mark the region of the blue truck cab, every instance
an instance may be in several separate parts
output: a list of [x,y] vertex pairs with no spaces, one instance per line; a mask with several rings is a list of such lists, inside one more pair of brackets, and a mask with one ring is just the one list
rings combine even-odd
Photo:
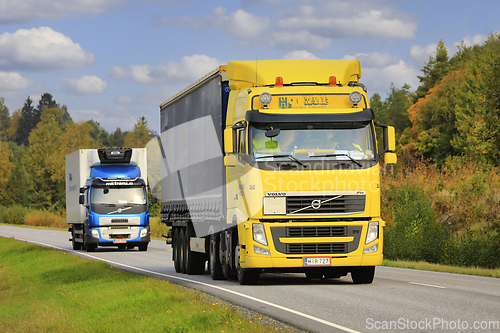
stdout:
[[[72,240],[73,250],[83,249],[90,252],[101,246],[116,246],[121,249],[138,247],[139,251],[146,251],[150,240],[149,207],[147,185],[147,180],[141,175],[146,174],[146,150],[142,149],[116,149],[81,150],[66,156],[67,183],[75,182],[75,185],[67,187],[67,194],[77,190],[76,182],[74,179],[78,169],[77,164],[86,171],[80,173],[82,177],[87,174],[84,185],[79,187],[78,201],[80,217],[78,219],[69,208],[73,208],[74,202],[68,202],[67,196],[67,222],[72,225],[69,230],[72,234]],[[142,167],[136,162],[132,161],[132,154],[142,162]],[[99,161],[94,163],[95,159],[95,152]],[[70,222],[69,215],[74,215]],[[69,196],[75,197],[75,194]]]

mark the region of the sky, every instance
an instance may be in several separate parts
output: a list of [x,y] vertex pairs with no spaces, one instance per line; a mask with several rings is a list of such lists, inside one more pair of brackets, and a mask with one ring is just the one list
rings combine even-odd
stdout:
[[462,42],[467,46],[482,45],[490,33],[500,31],[500,1],[494,0],[257,0],[0,0],[0,94],[11,114],[22,107],[29,95],[36,106],[41,95],[48,91],[59,105],[66,105],[73,121],[95,120],[109,132],[131,130],[140,117],[145,116],[151,129],[159,133],[159,104],[217,67],[233,60],[254,60],[304,58],[333,59],[360,59],[362,71],[361,82],[367,87],[369,96],[378,93],[385,100],[392,84],[399,89],[406,83],[416,90],[423,67],[435,53],[438,42],[443,38],[451,58]]

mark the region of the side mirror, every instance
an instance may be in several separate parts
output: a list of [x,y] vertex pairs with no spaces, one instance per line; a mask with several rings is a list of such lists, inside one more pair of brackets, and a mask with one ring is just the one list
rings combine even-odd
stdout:
[[224,165],[227,167],[235,167],[237,163],[238,159],[237,155],[233,154],[227,154],[229,155],[224,156]]
[[85,187],[80,187],[79,191],[81,194],[85,193]]
[[82,205],[85,203],[85,199],[84,195],[80,195],[79,198],[79,204],[83,204]]
[[228,128],[224,130],[224,151],[227,153],[233,153],[234,151],[234,147],[236,146],[234,140],[235,137],[233,133],[234,132],[233,128]]
[[386,164],[397,164],[397,155],[393,152],[396,148],[395,132],[395,128],[393,126],[383,125],[377,122],[376,121],[375,125],[383,128],[383,146],[384,144],[383,151],[378,155],[380,156],[385,154],[384,159]]
[[394,153],[387,152],[384,156],[384,160],[386,164],[396,164],[397,162],[397,155]]
[[392,126],[388,126],[384,128],[384,150],[390,151],[390,152],[394,151],[396,147],[395,142],[395,128]]

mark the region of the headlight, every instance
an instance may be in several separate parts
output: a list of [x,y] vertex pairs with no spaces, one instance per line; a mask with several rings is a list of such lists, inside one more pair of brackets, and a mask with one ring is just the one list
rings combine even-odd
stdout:
[[266,246],[268,245],[267,240],[265,233],[264,227],[262,224],[258,223],[254,223],[252,226],[253,230],[253,238],[256,242]]
[[372,242],[378,238],[378,232],[379,222],[377,221],[375,222],[371,222],[369,223],[367,233],[366,240],[365,244],[368,244]]
[[356,105],[361,102],[363,98],[362,94],[358,91],[354,91],[349,94],[349,99],[352,104]]
[[140,237],[144,237],[148,234],[148,230],[147,228],[143,228],[142,230],[141,228]]
[[259,100],[261,104],[265,107],[270,104],[272,100],[272,96],[271,94],[267,92],[264,92],[259,95]]
[[98,230],[94,229],[92,229],[91,232],[92,236],[96,238],[99,238],[99,234]]

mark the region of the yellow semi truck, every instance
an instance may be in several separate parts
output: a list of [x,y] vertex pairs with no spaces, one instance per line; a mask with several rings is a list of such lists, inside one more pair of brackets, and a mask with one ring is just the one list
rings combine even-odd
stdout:
[[[163,158],[161,193],[163,222],[172,227],[170,235],[175,270],[187,274],[204,274],[206,261],[213,279],[237,278],[241,284],[256,284],[262,272],[303,273],[310,279],[336,278],[350,274],[354,283],[372,283],[376,267],[381,264],[383,256],[383,221],[380,215],[380,159],[383,154],[385,163],[396,163],[394,128],[374,122],[374,113],[370,108],[365,86],[359,82],[361,71],[359,60],[265,60],[261,61],[232,61],[218,68],[160,105],[162,150]],[[375,132],[377,126],[384,132],[384,147],[377,147]]]

